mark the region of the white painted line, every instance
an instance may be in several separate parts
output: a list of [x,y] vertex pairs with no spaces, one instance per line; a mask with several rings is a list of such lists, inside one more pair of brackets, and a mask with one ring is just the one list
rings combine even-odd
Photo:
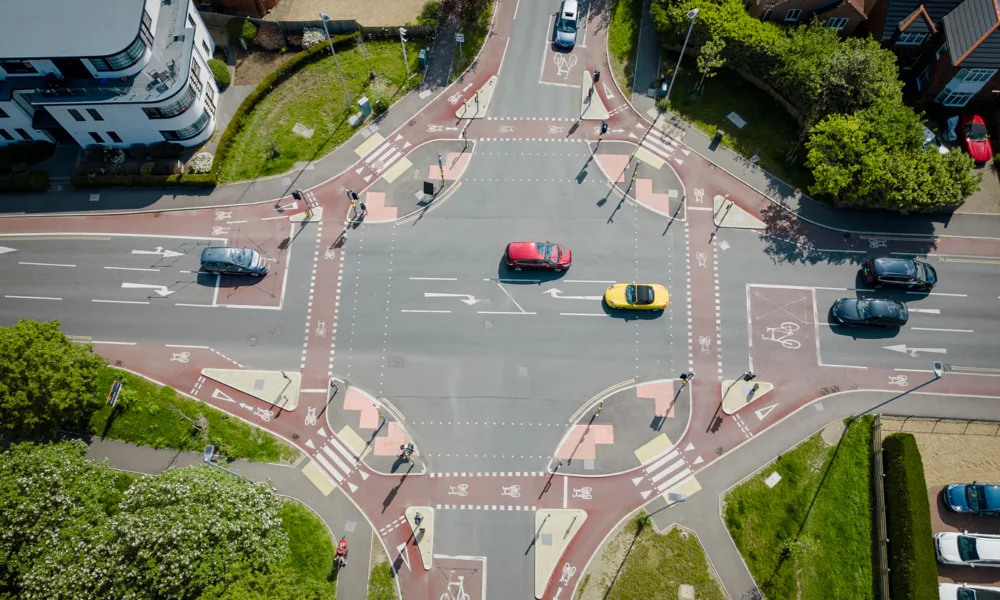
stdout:
[[543,55],[540,66],[538,83],[544,83],[543,79],[544,75],[544,67],[548,56],[549,46],[552,42],[552,37],[554,25],[554,14],[550,14],[547,24],[545,44],[543,46]]
[[358,461],[360,457],[358,457],[344,448],[338,439],[335,436],[330,438],[330,444],[334,446],[340,454],[344,456],[348,461]]
[[914,327],[910,328],[913,330],[928,331],[941,332],[964,333],[973,333],[973,330],[959,329],[953,329],[931,328]]
[[91,344],[119,345],[128,346],[133,346],[137,344],[134,342],[107,341],[91,340]]
[[483,278],[483,281],[490,281],[504,283],[511,283],[532,284],[536,284],[541,283],[541,280],[517,279],[501,279]]
[[563,490],[563,509],[566,509],[568,506],[568,476],[563,476],[564,485]]
[[119,267],[105,266],[104,269],[109,270],[118,270],[135,271],[158,272],[160,271],[160,269],[154,268],[139,268],[123,267]]
[[667,475],[671,473],[681,467],[684,466],[685,462],[683,458],[665,467],[661,470],[651,477],[651,482],[655,483]]
[[532,312],[516,312],[512,311],[508,312],[500,311],[477,311],[478,314],[483,314],[506,315],[535,315],[538,313]]
[[505,294],[515,305],[523,314],[525,311],[520,305],[507,291],[498,280],[497,284]]
[[679,454],[679,450],[673,450],[673,451],[665,455],[649,466],[644,470],[648,473],[657,469],[671,459],[676,458]]
[[94,237],[96,241],[106,240],[112,237],[132,237],[172,239],[218,241],[226,241],[226,238],[218,237],[189,236],[177,235],[150,234],[130,233],[104,233],[82,232],[37,232],[35,233],[0,233],[0,238],[36,238],[67,237],[71,238],[86,237]]
[[820,366],[825,367],[845,368],[862,369],[868,369],[868,367],[866,366],[848,365],[830,364],[819,362]]
[[343,460],[328,446],[323,446],[322,451],[333,460],[335,464],[343,470],[344,474],[349,474],[351,470]]
[[33,266],[40,266],[61,267],[65,267],[72,268],[78,266],[74,264],[43,263],[31,262],[19,262],[20,265]]
[[401,309],[401,312],[406,313],[433,313],[446,314],[452,312],[449,310],[431,310]]
[[439,277],[410,277],[409,280],[433,281],[457,281],[457,278]]
[[105,303],[128,304],[138,304],[147,305],[151,302],[147,301],[134,301],[116,300],[112,300],[92,299],[92,303]]
[[607,316],[603,313],[559,313],[560,316],[574,316],[595,317],[602,317]]
[[200,307],[215,308],[216,306],[215,305],[201,304],[179,303],[175,303],[175,306],[192,307]]
[[182,345],[166,344],[165,347],[172,348],[178,348],[199,349],[210,349],[210,346],[196,345]]
[[513,19],[516,20],[520,0],[517,0],[517,2],[515,6],[515,10],[514,14]]
[[320,453],[316,453],[314,457],[337,481],[339,483],[343,482],[343,477]]
[[910,294],[921,295],[941,296],[952,297],[967,297],[967,294],[941,293],[931,292],[927,292],[907,291],[906,293]]
[[325,393],[329,390],[323,389],[301,389],[300,388],[299,393]]
[[580,283],[589,284],[593,283],[598,284],[612,284],[616,281],[594,280],[572,280],[566,279],[568,280],[560,280],[564,283]]
[[662,492],[666,489],[671,487],[675,484],[679,482],[691,474],[691,468],[685,468],[685,469],[658,486],[657,487],[657,492]]
[[940,314],[940,309],[930,309],[916,308],[908,307],[909,312],[916,313],[936,314]]
[[41,297],[31,296],[9,295],[5,295],[5,298],[14,299],[39,300],[52,300],[59,301],[63,299],[59,297]]
[[818,252],[841,253],[862,254],[867,254],[867,251],[859,250],[834,249],[828,249],[816,248],[815,250]]
[[239,224],[246,223],[249,221],[247,220],[239,220],[235,221],[229,221],[225,223],[227,224]]
[[287,219],[290,217],[286,216],[277,216],[273,217],[261,218],[260,220],[264,221],[273,220],[283,219]]
[[[687,206],[687,210],[701,211],[705,211],[714,212],[714,209],[709,207],[708,207]],[[758,284],[753,284],[756,285]]]
[[932,373],[933,371],[932,370],[918,369],[905,369],[897,368],[893,371],[906,372]]

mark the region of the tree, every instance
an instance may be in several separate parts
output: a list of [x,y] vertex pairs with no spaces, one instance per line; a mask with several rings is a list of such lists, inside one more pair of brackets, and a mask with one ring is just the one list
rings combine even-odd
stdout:
[[21,437],[36,434],[51,434],[64,424],[72,425],[81,421],[102,403],[97,393],[95,381],[105,364],[102,358],[91,353],[90,348],[73,342],[60,332],[57,321],[42,323],[23,319],[11,328],[0,328],[0,435],[6,433]]
[[251,572],[235,573],[231,584],[219,584],[207,588],[197,600],[326,600],[329,596],[329,590],[313,579],[301,577],[292,568],[281,568],[267,573]]
[[725,41],[717,36],[704,43],[700,49],[697,59],[697,69],[703,75],[697,87],[698,94],[702,94],[705,79],[714,77],[718,69],[725,65],[725,60],[722,55],[725,48]]

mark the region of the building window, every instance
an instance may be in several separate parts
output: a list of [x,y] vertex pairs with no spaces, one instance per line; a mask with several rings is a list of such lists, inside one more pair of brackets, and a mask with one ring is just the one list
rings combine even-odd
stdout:
[[914,45],[914,46],[922,44],[926,37],[927,33],[916,33],[902,32],[897,41],[897,45]]
[[0,110],[0,118],[8,118],[9,116],[1,107]]
[[126,69],[137,63],[143,56],[147,48],[147,42],[144,38],[149,34],[144,26],[143,29],[126,50],[110,56],[91,58],[89,59],[97,71],[117,71]]
[[103,143],[103,140],[100,135],[96,132],[89,132],[89,134],[95,142],[99,143]]
[[935,60],[938,60],[948,49],[948,45],[946,41],[937,51],[935,55]]
[[963,107],[974,96],[974,92],[952,92],[946,88],[937,97],[935,101],[944,105],[944,106],[957,107]]
[[993,69],[988,69],[975,68],[971,69],[962,69],[956,74],[955,78],[963,82],[969,83],[980,82],[985,82],[990,80],[996,71]]
[[201,46],[207,58],[211,58],[211,50],[207,43],[203,40],[202,39]]
[[0,138],[2,138],[7,141],[13,141],[14,139],[6,130],[2,129],[0,129]]
[[90,115],[93,120],[98,121],[103,121],[104,119],[96,109],[86,109],[88,114]]
[[192,59],[192,68],[190,81],[193,88],[196,88],[198,94],[200,95],[203,85],[200,79],[201,68],[197,60]]
[[16,59],[12,60],[0,60],[0,67],[7,73],[12,75],[21,74],[34,74],[38,72],[29,60],[23,60]]
[[159,131],[166,141],[178,141],[192,139],[202,133],[208,125],[212,117],[206,110],[201,117],[190,126],[181,130],[171,131]]
[[187,16],[188,23],[190,24],[192,28],[197,28],[196,23],[192,15],[189,13]]
[[122,139],[114,132],[108,131],[110,132],[106,132],[106,135],[110,138],[112,142],[117,143],[122,143]]
[[828,19],[825,24],[826,28],[839,31],[845,28],[849,22],[849,18],[839,17]]
[[211,89],[210,87],[206,95],[206,107],[213,117],[215,116],[216,112],[216,107]]
[[31,135],[27,133],[24,129],[18,128],[14,131],[24,140],[29,140],[29,141],[33,139]]
[[801,13],[801,9],[790,9],[785,13],[784,21],[789,22],[794,22],[798,20]]
[[149,119],[153,119],[172,118],[183,113],[193,104],[199,93],[194,86],[188,86],[178,100],[164,107],[147,107],[142,109]]
[[927,84],[929,80],[930,74],[930,65],[928,65],[920,74],[916,79],[916,83],[918,90],[922,90]]
[[69,114],[75,121],[82,122],[86,120],[81,113],[76,109],[68,109]]

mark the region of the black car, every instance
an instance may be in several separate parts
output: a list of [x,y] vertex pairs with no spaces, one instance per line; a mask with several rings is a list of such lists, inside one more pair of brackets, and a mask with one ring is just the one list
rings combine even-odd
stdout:
[[894,300],[882,299],[871,299],[843,298],[836,301],[831,308],[831,317],[836,324],[881,327],[900,327],[908,322],[908,310],[905,304]]
[[881,257],[865,259],[862,268],[862,272],[867,283],[875,287],[887,286],[927,291],[933,288],[937,282],[937,274],[935,269],[927,263],[910,259]]

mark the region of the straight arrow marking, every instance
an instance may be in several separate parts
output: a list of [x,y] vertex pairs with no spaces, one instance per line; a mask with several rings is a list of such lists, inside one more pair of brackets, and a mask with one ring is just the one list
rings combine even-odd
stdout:
[[0,254],[4,254],[17,251],[17,249],[6,247],[0,246]]
[[139,250],[132,250],[132,255],[158,255],[167,258],[173,258],[183,256],[184,253],[168,250],[158,245],[153,251]]
[[255,408],[251,405],[246,404],[241,402],[240,405],[242,407],[252,412],[254,409]]
[[908,308],[909,312],[917,313],[936,314],[940,314],[940,309],[932,309],[912,308]]
[[946,354],[947,350],[943,348],[909,348],[904,344],[898,344],[900,345],[884,346],[881,348],[901,353],[908,354],[912,357],[916,357],[918,353],[925,353]]
[[143,284],[123,282],[121,287],[124,289],[150,289],[155,291],[160,296],[165,298],[175,292],[166,288],[168,287],[163,285]]

